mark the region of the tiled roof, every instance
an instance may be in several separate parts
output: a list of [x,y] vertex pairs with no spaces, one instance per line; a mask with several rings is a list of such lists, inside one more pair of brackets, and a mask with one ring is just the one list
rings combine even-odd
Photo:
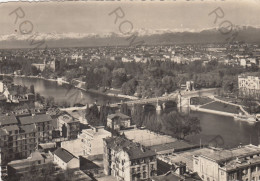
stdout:
[[22,125],[37,123],[42,122],[50,121],[53,119],[49,116],[51,115],[42,114],[40,115],[31,116],[23,117],[19,118]]
[[176,151],[181,150],[189,149],[198,147],[197,145],[193,145],[181,140],[177,140],[174,142],[168,143],[157,145],[156,145],[149,147],[151,149],[156,151],[157,152],[165,151],[170,150]]
[[67,163],[74,158],[75,158],[75,156],[71,154],[71,153],[66,150],[62,148],[58,148],[58,149],[54,151],[55,156],[56,155],[62,160],[66,163]]
[[12,131],[19,130],[19,127],[16,125],[9,125],[11,126],[6,126],[2,128],[6,130],[9,131],[7,132]]
[[0,116],[0,126],[3,126],[11,124],[18,124],[18,122],[15,116],[13,115],[9,116]]
[[115,150],[119,150],[123,149],[126,153],[127,152],[131,160],[147,157],[154,156],[156,155],[155,151],[149,149],[145,147],[140,145],[139,143],[135,143],[125,138],[119,137],[112,137],[104,139],[106,142],[108,147],[113,149]]
[[32,124],[28,125],[20,126],[21,130],[22,130],[26,133],[31,133],[36,131],[36,125],[35,124]]

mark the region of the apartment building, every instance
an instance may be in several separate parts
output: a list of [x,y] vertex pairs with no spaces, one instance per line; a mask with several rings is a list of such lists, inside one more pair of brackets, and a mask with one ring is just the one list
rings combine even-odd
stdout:
[[104,139],[104,152],[103,156],[104,166],[104,171],[106,175],[110,175],[114,176],[119,180],[131,181],[142,180],[149,180],[151,177],[156,175],[157,169],[157,164],[156,155],[155,151],[150,150],[145,147],[140,145],[139,143],[135,143],[125,138],[121,137],[109,137]]
[[196,155],[193,156],[193,162],[194,172],[197,172],[200,177],[205,181],[238,181],[236,180],[243,181],[256,181],[260,180],[260,147],[252,145],[248,145],[237,148],[228,150],[213,150],[209,152]]
[[82,134],[79,135],[79,139],[81,140],[82,144],[83,155],[87,155],[85,156],[92,155],[96,155],[103,154],[103,140],[104,138],[112,136],[111,133],[111,132],[105,130],[104,127],[94,127],[91,129],[84,129],[82,130]]
[[38,115],[22,117],[19,118],[20,122],[20,123],[22,126],[34,124],[36,125],[37,133],[37,138],[38,138],[37,142],[39,143],[43,143],[52,141],[52,129],[53,131],[52,121],[53,121],[50,115],[44,114],[40,114]]
[[2,164],[5,165],[10,161],[17,159],[25,158],[30,155],[33,151],[35,151],[37,146],[36,131],[36,126],[32,124],[33,125],[26,125],[22,126],[14,125],[5,126],[1,128],[0,129],[0,140],[1,154]]

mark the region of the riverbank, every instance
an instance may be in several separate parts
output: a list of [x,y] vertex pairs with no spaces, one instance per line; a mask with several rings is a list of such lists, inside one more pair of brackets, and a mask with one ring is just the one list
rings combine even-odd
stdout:
[[239,115],[237,114],[231,113],[220,111],[218,111],[210,109],[201,108],[200,106],[196,105],[190,105],[190,110],[195,111],[197,111],[209,113],[213,114],[226,116],[233,117],[236,115]]
[[115,94],[102,92],[98,90],[92,89],[87,89],[80,87],[74,85],[69,82],[63,80],[57,79],[48,79],[44,77],[36,76],[29,76],[21,75],[5,74],[0,74],[0,76],[7,76],[14,77],[31,78],[40,79],[48,81],[57,82],[59,85],[66,84],[73,86],[73,87],[81,90],[87,92],[101,95],[106,96],[112,97],[123,98],[132,100],[136,100],[139,98],[132,96],[125,95],[119,94]]
[[[242,119],[237,119],[242,116],[244,117],[243,121],[250,122],[250,123],[254,122],[253,119],[257,122],[255,115],[252,115],[245,111],[243,107],[240,105],[228,102],[218,99],[213,96],[214,97],[210,97],[210,99],[214,100],[201,105],[190,105],[190,110],[194,111],[198,111],[208,113],[219,115],[232,117],[237,120],[241,120]],[[243,115],[240,113],[243,112]]]

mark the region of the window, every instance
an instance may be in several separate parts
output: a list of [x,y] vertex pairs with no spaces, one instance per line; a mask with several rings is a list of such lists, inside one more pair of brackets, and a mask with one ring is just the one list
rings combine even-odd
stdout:
[[137,171],[140,171],[140,167],[137,167]]
[[146,166],[144,164],[143,169],[144,170],[146,170]]
[[38,161],[38,164],[41,164],[41,161]]
[[146,172],[143,173],[143,177],[145,180],[146,176]]
[[195,161],[195,164],[198,165],[198,161]]
[[254,178],[253,176],[252,181],[255,181],[255,177]]
[[135,171],[135,168],[132,168],[132,173],[136,172]]
[[154,167],[153,163],[152,165],[151,163],[151,169],[155,168]]

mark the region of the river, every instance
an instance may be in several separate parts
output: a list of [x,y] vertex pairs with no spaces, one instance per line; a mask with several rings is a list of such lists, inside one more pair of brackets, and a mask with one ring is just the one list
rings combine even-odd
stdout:
[[48,97],[54,97],[55,102],[62,102],[66,101],[67,102],[72,106],[77,103],[83,104],[86,105],[87,103],[91,104],[95,102],[97,100],[98,103],[101,104],[109,102],[112,103],[119,102],[123,99],[121,98],[108,96],[96,93],[81,91],[81,90],[70,85],[66,84],[59,85],[56,81],[50,81],[38,78],[13,77],[14,83],[14,84],[21,85],[25,86],[29,88],[32,85],[34,85],[35,92],[40,94],[41,96]]
[[[258,143],[258,131],[257,127],[246,122],[239,121],[235,121],[232,117],[217,115],[201,112],[191,112],[190,114],[199,118],[201,122],[201,126],[202,130],[201,135],[221,135],[223,138],[226,146],[231,147],[237,147],[240,143],[247,144],[251,143],[257,145]],[[14,77],[14,83],[25,86],[30,87],[30,85],[34,85],[35,91],[45,97],[52,96],[58,102],[64,101],[68,101],[72,106],[76,103],[87,104],[87,103],[91,104],[97,100],[99,104],[108,102],[120,102],[121,99],[116,97],[111,97],[95,93],[85,92],[66,84],[59,86],[57,82],[34,78]]]

